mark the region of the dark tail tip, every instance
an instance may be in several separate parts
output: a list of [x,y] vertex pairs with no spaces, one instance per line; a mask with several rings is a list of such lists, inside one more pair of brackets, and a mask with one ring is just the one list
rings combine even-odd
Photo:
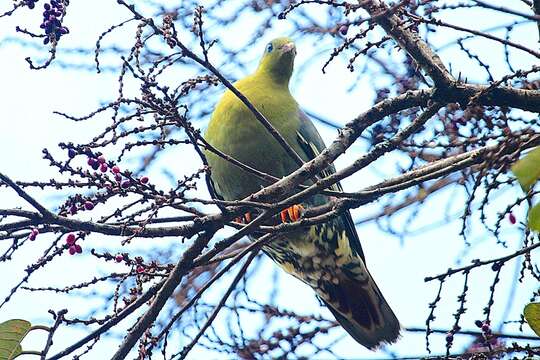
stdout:
[[345,277],[340,278],[338,284],[328,283],[324,287],[325,293],[322,299],[340,324],[356,341],[369,349],[375,349],[380,346],[388,343],[392,343],[398,340],[400,336],[400,325],[397,318],[377,287],[370,275],[366,282],[361,282]]

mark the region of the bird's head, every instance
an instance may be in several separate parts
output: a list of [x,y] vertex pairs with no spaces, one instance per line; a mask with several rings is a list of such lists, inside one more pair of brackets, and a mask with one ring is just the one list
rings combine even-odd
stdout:
[[279,83],[288,83],[293,71],[294,59],[296,55],[296,48],[294,43],[289,37],[280,37],[269,42],[266,46],[257,71],[260,73],[264,73],[268,74]]

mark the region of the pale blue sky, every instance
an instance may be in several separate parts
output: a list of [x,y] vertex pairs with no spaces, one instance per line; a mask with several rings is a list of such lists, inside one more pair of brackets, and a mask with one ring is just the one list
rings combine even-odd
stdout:
[[[39,57],[36,51],[7,41],[0,48],[0,77],[3,85],[1,89],[0,131],[1,171],[16,180],[48,179],[57,175],[41,157],[41,149],[46,147],[58,153],[56,143],[63,141],[86,141],[106,124],[106,116],[87,122],[74,124],[52,114],[55,109],[75,115],[85,114],[105,102],[115,98],[117,90],[116,74],[65,70],[55,66],[43,71],[31,71],[24,60],[26,56]],[[454,222],[431,231],[423,231],[406,239],[404,244],[372,225],[362,226],[358,230],[371,272],[404,326],[423,326],[428,313],[427,304],[435,298],[437,283],[424,284],[424,276],[441,273],[457,262],[465,263],[475,258],[490,258],[505,254],[518,247],[521,241],[521,233],[505,223],[503,235],[510,248],[504,250],[477,227],[471,239],[478,238],[478,244],[469,251],[466,258],[461,258],[465,246],[459,236],[459,222]],[[302,107],[340,123],[346,122],[370,106],[373,96],[370,85],[383,79],[362,78],[360,84],[352,92],[346,92],[354,79],[346,68],[346,57],[332,64],[325,75],[319,70],[333,47],[328,41],[316,45],[299,41],[297,64],[302,64],[313,54],[326,51],[325,55],[316,60],[299,76],[295,76],[291,85],[293,93]],[[72,0],[66,22],[72,33],[61,40],[61,46],[92,47],[100,33],[116,19],[126,17],[127,13],[113,2],[98,0],[90,2]],[[24,318],[36,323],[46,324],[51,322],[46,310],[68,307],[72,316],[100,303],[89,294],[77,297],[30,294],[21,291],[0,313],[0,321],[12,318]],[[110,271],[125,271],[121,265],[95,265],[93,258],[81,256],[63,256],[42,272],[37,272],[30,282],[32,286],[55,284],[62,287]],[[305,313],[320,313],[330,317],[328,311],[320,307],[310,288],[289,276],[283,275],[278,278],[283,288],[278,301],[282,307]],[[463,329],[474,329],[473,321],[482,317],[493,275],[492,271],[474,271],[470,277],[468,311],[461,321]],[[39,240],[18,253],[10,263],[0,263],[0,272],[4,275],[0,289],[1,298],[23,276],[25,266],[38,258],[49,237],[41,236]],[[148,173],[153,180],[165,188],[170,185],[161,170],[165,168],[179,178],[197,168],[199,163],[187,163],[184,159],[196,159],[183,149],[172,149],[158,159]],[[419,228],[441,218],[449,202],[457,212],[461,207],[464,198],[446,190],[436,201],[428,201],[419,214],[415,227]],[[444,300],[438,308],[434,326],[449,328],[457,305],[456,298],[462,288],[463,276],[453,276],[444,287]],[[464,10],[445,20],[483,30],[508,19],[491,12],[489,16],[477,17]],[[40,18],[25,9],[21,16],[0,19],[0,40],[15,36],[14,28],[16,24],[37,28]],[[470,69],[470,61],[449,48],[441,54],[444,61],[470,79],[482,80],[484,75],[476,68]],[[404,334],[401,341],[389,348],[393,352],[405,355],[424,354],[424,334]],[[371,353],[347,337],[336,346],[336,353],[349,358],[388,357],[383,353]],[[269,38],[291,32],[287,22],[276,22],[272,35],[260,40],[253,52],[245,56],[249,69],[254,69],[258,57]],[[371,170],[357,174],[344,182],[345,189],[352,191],[377,181],[379,173]],[[72,343],[84,335],[87,329],[63,329],[55,340],[53,353]],[[273,263],[267,262],[257,274],[257,282],[251,284],[252,292],[265,294],[265,285],[271,280]],[[516,320],[524,304],[529,300],[532,283],[518,286],[515,304],[510,319]],[[86,251],[93,247],[115,251],[119,248],[117,239],[92,236],[84,245]],[[243,31],[231,31],[227,34],[218,34],[225,43],[234,44],[241,33],[247,36],[255,32],[255,23],[248,19],[242,23]],[[534,47],[536,42],[535,25],[529,24],[519,28],[515,40]],[[91,358],[106,358],[116,346],[118,339],[103,339],[97,346]],[[62,198],[50,192],[32,191],[36,198],[53,208]],[[393,157],[387,156],[373,164],[380,173],[395,173]],[[27,206],[10,192],[2,189],[0,196],[2,206]],[[493,42],[467,42],[477,53],[486,55],[493,52]],[[156,246],[144,240],[134,244],[128,251],[143,252],[148,259],[153,257],[148,248]],[[519,194],[520,189],[513,189],[493,201],[500,209]],[[506,295],[513,270],[509,268],[504,271],[497,292]],[[533,59],[513,51],[512,62],[517,67],[533,64]],[[25,348],[39,348],[45,337],[38,332],[25,341]],[[338,168],[350,162],[364,147],[356,144],[352,152],[336,162]],[[129,48],[133,39],[130,32],[112,36],[115,42]],[[506,70],[496,56],[489,56],[495,77],[503,75]],[[435,353],[441,353],[444,348],[444,336],[433,335],[431,339]],[[317,125],[327,143],[335,137],[336,130]],[[493,319],[499,319],[504,309],[504,297],[494,304]],[[353,211],[353,216],[360,217],[375,208],[371,205]],[[180,247],[175,239],[159,240],[161,247]],[[442,32],[436,43],[443,45],[450,40],[450,32]],[[455,350],[472,340],[468,337],[457,336]],[[396,216],[393,221],[393,226],[400,227],[405,216]],[[510,1],[519,10],[526,11],[519,1]],[[128,326],[136,320],[132,315],[122,326]],[[521,221],[525,215],[522,209],[515,214]],[[193,352],[192,359],[203,357],[202,352]],[[82,59],[60,55],[60,60]],[[509,325],[508,332],[515,333],[518,328]],[[167,82],[175,84],[177,79],[168,77]],[[137,91],[131,83],[127,91]],[[341,330],[334,330],[332,334],[342,335]],[[301,34],[292,34],[295,39],[301,39]],[[104,62],[117,60],[105,57]],[[400,56],[395,51],[389,56]],[[85,62],[92,63],[91,55]],[[226,69],[233,74],[236,69]],[[124,166],[134,166],[127,161]]]

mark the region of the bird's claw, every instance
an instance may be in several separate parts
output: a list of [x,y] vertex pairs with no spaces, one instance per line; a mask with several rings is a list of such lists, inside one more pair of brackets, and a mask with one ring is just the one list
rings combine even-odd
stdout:
[[290,207],[285,209],[280,213],[281,221],[284,223],[291,222],[295,222],[301,219],[302,216],[305,210],[303,206],[298,204],[295,204]]
[[243,215],[244,216],[238,217],[237,217],[233,220],[237,223],[246,224],[250,223],[252,219],[251,214],[252,213],[248,212]]

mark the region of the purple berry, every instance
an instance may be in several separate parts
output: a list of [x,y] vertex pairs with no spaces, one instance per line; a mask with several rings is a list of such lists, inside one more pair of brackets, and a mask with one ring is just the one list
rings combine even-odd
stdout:
[[124,256],[122,254],[118,254],[117,256],[116,254],[115,261],[119,263],[123,261],[124,260]]
[[149,178],[146,176],[144,176],[140,178],[140,183],[143,184],[147,184],[149,182]]
[[122,176],[120,174],[116,174],[115,176],[115,180],[118,182],[120,182],[122,180]]
[[106,161],[105,157],[102,155],[98,157],[97,160],[100,164],[104,164]]
[[68,157],[72,159],[73,158],[77,155],[77,152],[73,149],[70,148],[68,151]]
[[74,255],[77,251],[75,245],[71,245],[73,246],[70,246],[68,250],[70,255]]
[[66,244],[70,246],[74,245],[76,241],[76,237],[75,234],[71,233],[69,233],[66,238]]
[[344,36],[347,35],[348,29],[348,25],[341,25],[339,28],[339,30],[340,34]]
[[88,210],[92,210],[94,208],[94,204],[90,201],[86,201],[84,204],[85,209]]
[[73,246],[75,247],[75,251],[78,253],[82,253],[82,247],[80,245],[76,244]]
[[31,232],[28,237],[30,239],[28,240],[34,241],[37,237],[37,236],[39,233],[38,229],[36,228],[32,228]]
[[77,212],[77,207],[75,205],[71,205],[69,209],[69,213],[72,215],[75,215]]
[[476,320],[475,323],[475,325],[479,328],[481,328],[483,324],[480,320]]
[[453,335],[452,333],[448,333],[446,336],[446,342],[448,343],[452,343],[453,341]]
[[115,166],[112,167],[111,170],[114,174],[118,174],[120,172],[120,168],[119,167],[115,165]]
[[121,184],[121,187],[125,189],[129,188],[131,186],[131,182],[128,178],[128,180],[124,180]]
[[509,213],[508,218],[511,224],[514,225],[516,222],[516,218],[514,214],[513,213]]
[[102,163],[99,168],[102,173],[103,171],[103,173],[107,172],[108,168],[108,167],[106,163]]
[[96,162],[97,160],[93,158],[88,158],[87,163],[89,166],[93,166]]

